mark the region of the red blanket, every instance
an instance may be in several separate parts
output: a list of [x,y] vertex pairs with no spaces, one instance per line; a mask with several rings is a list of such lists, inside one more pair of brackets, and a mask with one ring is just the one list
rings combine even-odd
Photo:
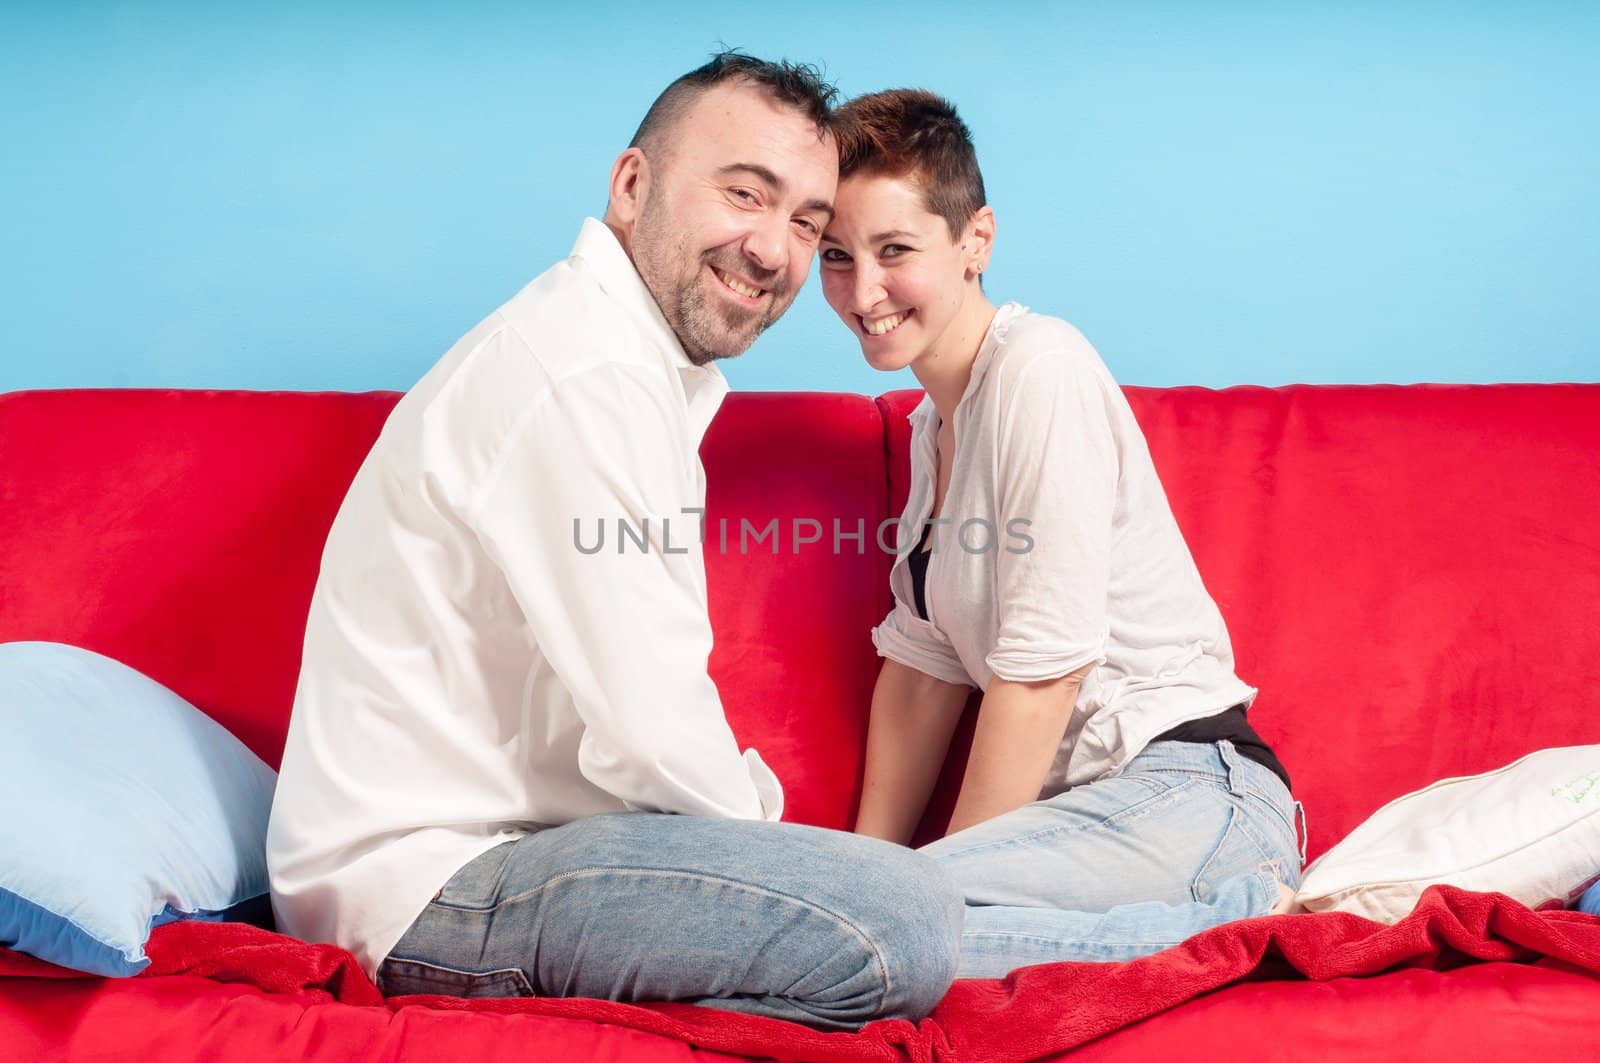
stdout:
[[[1506,897],[1441,886],[1428,889],[1413,914],[1392,927],[1341,913],[1266,917],[1221,926],[1156,955],[1121,964],[1053,964],[1024,968],[1003,980],[959,980],[931,1017],[918,1024],[895,1020],[873,1023],[857,1034],[822,1034],[794,1024],[676,1004],[631,1005],[584,999],[461,1000],[432,995],[382,999],[347,951],[311,944],[240,924],[180,922],[155,929],[146,950],[153,961],[139,978],[181,974],[254,985],[266,992],[372,1007],[412,1007],[548,1014],[618,1024],[724,1052],[788,1060],[906,1060],[929,1063],[1024,1060],[1063,1051],[1237,980],[1272,977],[1323,980],[1402,967],[1446,969],[1475,961],[1527,962],[1546,955],[1600,974],[1600,919],[1573,911],[1534,912]],[[0,948],[0,977],[91,978]]]

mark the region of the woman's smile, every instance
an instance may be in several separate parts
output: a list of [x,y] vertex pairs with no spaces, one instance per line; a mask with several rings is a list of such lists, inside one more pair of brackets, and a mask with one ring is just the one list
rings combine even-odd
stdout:
[[856,315],[862,334],[868,338],[879,338],[892,333],[916,312],[913,308],[869,319],[861,315]]

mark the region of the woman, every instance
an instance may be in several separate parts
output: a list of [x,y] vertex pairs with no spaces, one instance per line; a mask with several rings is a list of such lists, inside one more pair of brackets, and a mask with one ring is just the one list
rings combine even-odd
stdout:
[[984,690],[974,741],[948,835],[925,849],[955,876],[968,898],[960,977],[997,977],[1026,964],[1064,960],[1122,960],[1148,954],[1231,919],[1291,911],[1302,863],[1288,774],[1245,717],[1256,691],[1236,677],[1227,631],[1177,528],[1142,435],[1121,392],[1091,345],[1065,321],[990,302],[981,286],[996,232],[968,131],[949,103],[927,92],[901,90],[858,97],[839,111],[841,174],[835,216],[821,240],[820,263],[825,296],[877,369],[911,368],[927,394],[912,415],[912,481],[891,581],[896,606],[872,635],[883,661],[873,698],[864,789],[856,831],[907,844],[924,811],[971,687]]

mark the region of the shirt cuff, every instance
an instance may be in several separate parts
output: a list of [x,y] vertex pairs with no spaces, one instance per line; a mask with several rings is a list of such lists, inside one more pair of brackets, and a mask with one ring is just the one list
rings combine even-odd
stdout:
[[781,784],[773,771],[768,767],[754,748],[745,749],[743,756],[747,770],[758,794],[762,808],[762,819],[774,822],[781,820],[784,807],[784,794]]
[[1029,644],[1025,646],[999,646],[987,656],[985,663],[992,675],[1003,680],[1015,682],[1040,682],[1060,678],[1092,662],[1098,667],[1106,662],[1105,640],[1101,639],[1095,646],[1063,644],[1049,645]]

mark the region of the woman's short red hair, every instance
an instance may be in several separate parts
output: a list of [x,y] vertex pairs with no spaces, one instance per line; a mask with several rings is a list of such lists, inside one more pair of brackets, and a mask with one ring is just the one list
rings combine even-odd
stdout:
[[841,181],[857,173],[911,178],[922,187],[928,211],[945,219],[954,240],[959,239],[972,215],[986,204],[986,196],[969,129],[949,101],[924,89],[895,89],[855,97],[834,112],[835,133],[839,147]]

